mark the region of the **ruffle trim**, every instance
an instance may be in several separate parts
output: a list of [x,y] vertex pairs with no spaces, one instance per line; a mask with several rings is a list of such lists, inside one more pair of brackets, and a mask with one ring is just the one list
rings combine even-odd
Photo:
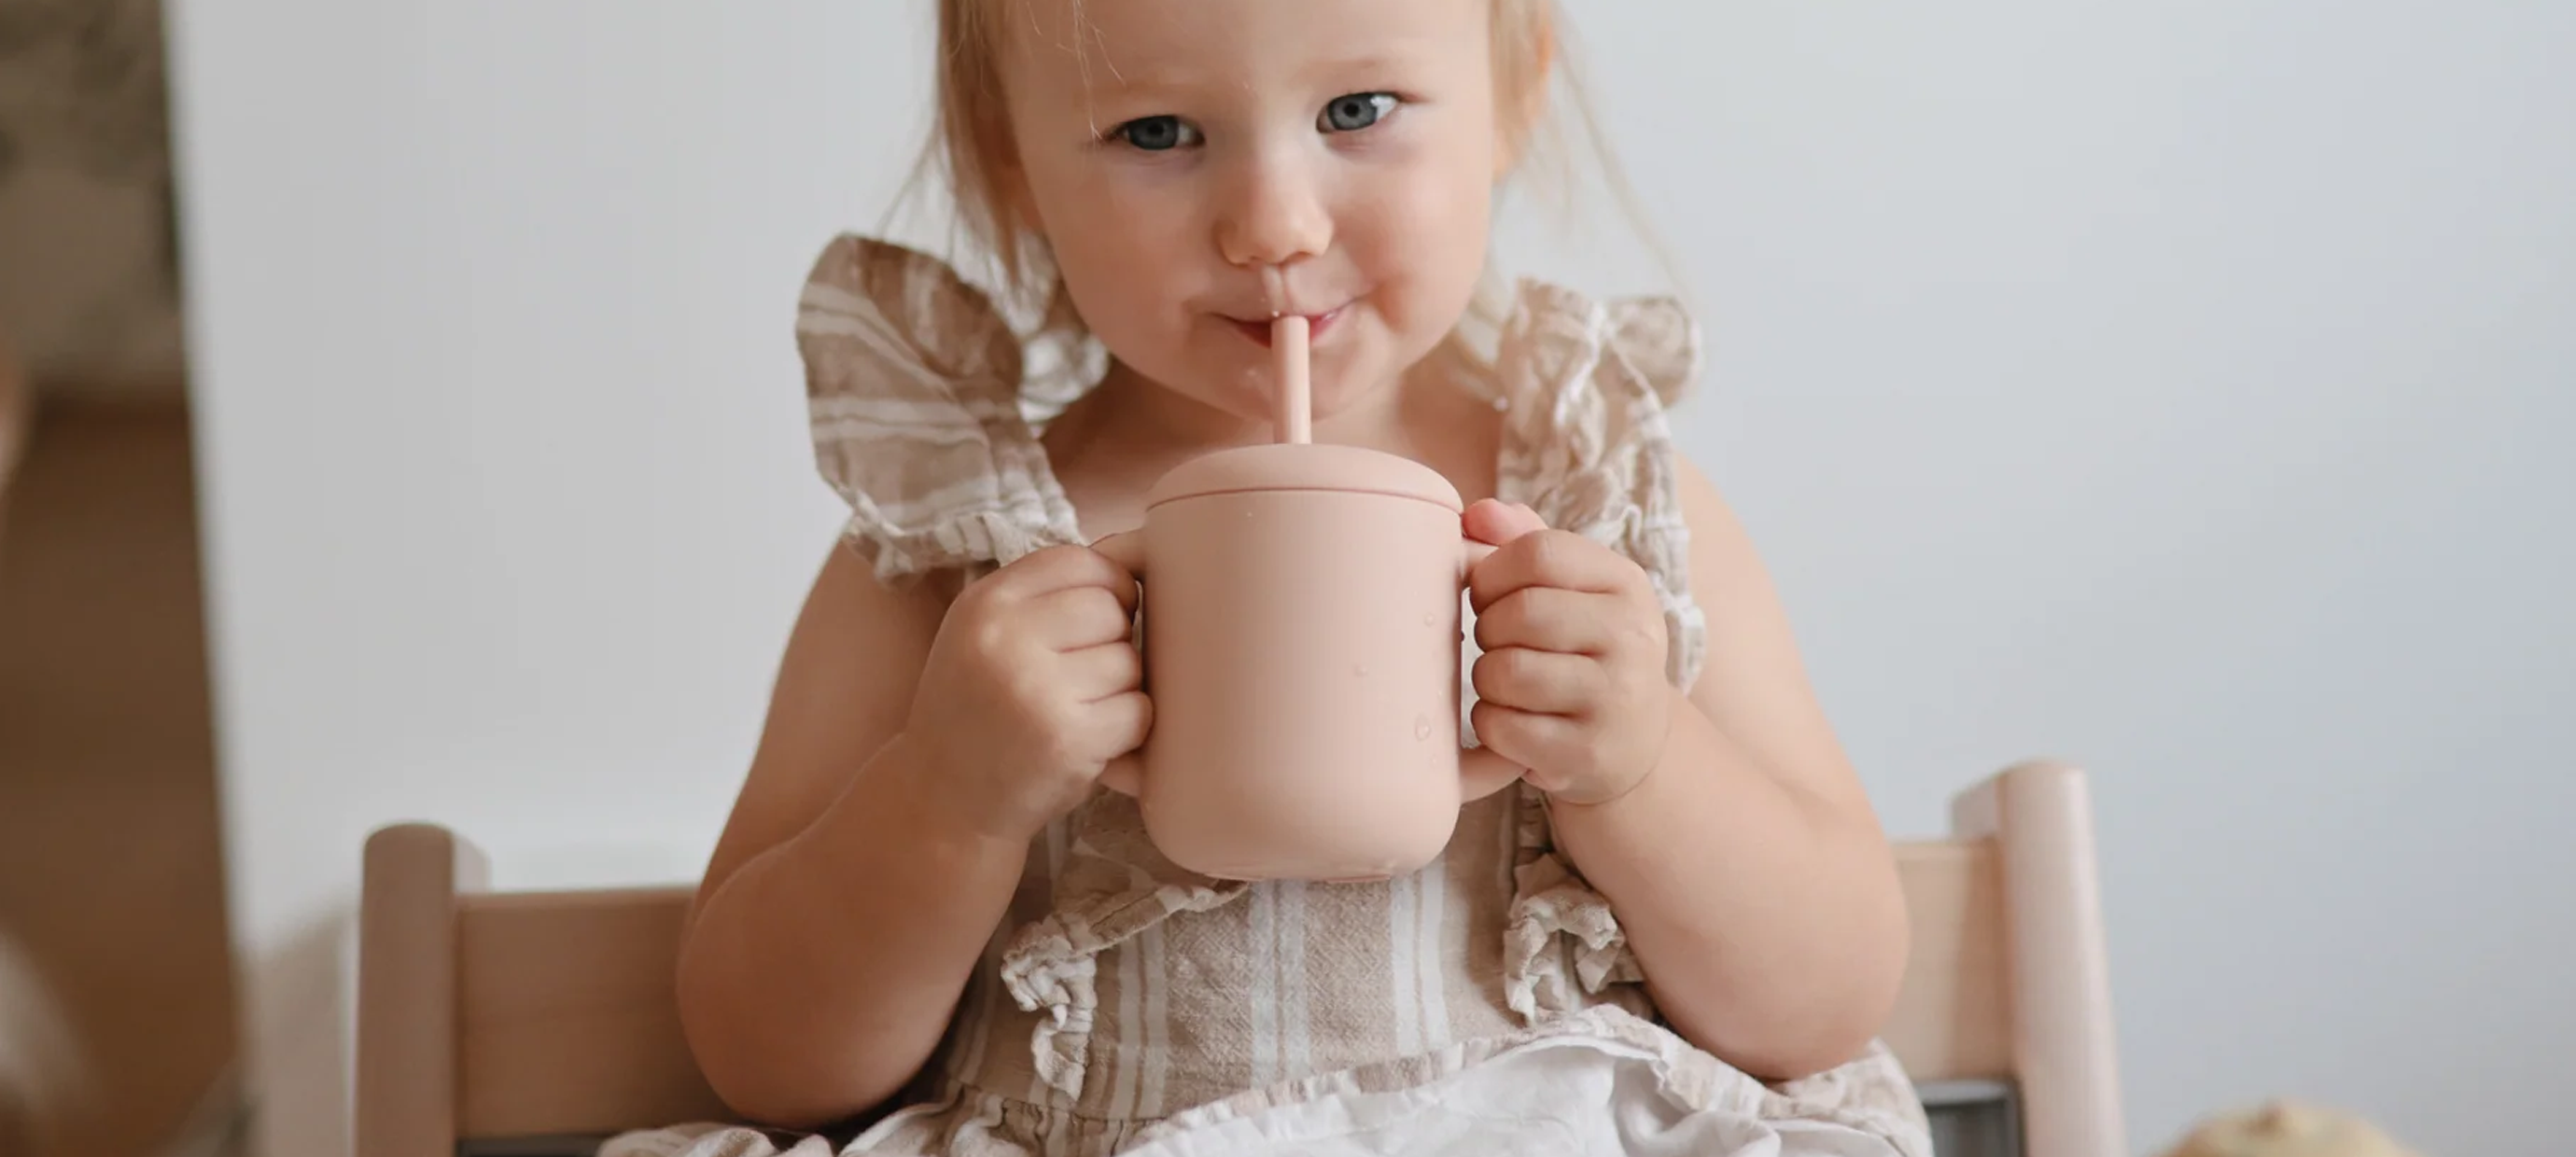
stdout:
[[1551,528],[1570,530],[1618,550],[1638,563],[1653,583],[1668,631],[1667,675],[1676,686],[1690,686],[1704,662],[1705,620],[1690,589],[1689,532],[1678,501],[1676,452],[1665,407],[1683,391],[1697,368],[1699,339],[1695,325],[1677,303],[1661,298],[1594,300],[1562,286],[1525,281],[1497,349],[1498,386],[1506,414],[1497,490],[1502,500],[1529,505]]
[[[1607,900],[1591,888],[1554,848],[1541,793],[1518,785],[1515,895],[1507,917],[1504,962],[1504,993],[1507,1006],[1528,1025],[1583,1011],[1620,984],[1640,985],[1644,975]],[[1612,1000],[1644,1015],[1645,1003],[1642,991],[1627,992]]]
[[1235,900],[1250,886],[1244,882],[1214,880],[1175,866],[1153,846],[1133,799],[1104,792],[1082,806],[1065,822],[1068,831],[1078,832],[1056,883],[1053,913],[1018,930],[1005,948],[999,973],[1006,990],[1023,1011],[1044,1011],[1030,1042],[1038,1078],[1069,1101],[1079,1100],[1087,1073],[1088,1048],[1098,1007],[1097,957],[1179,912],[1208,911]]

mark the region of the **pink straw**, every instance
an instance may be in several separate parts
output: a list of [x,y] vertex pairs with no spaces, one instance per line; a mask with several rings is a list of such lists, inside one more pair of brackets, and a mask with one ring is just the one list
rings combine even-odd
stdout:
[[1264,267],[1264,281],[1273,312],[1273,351],[1278,360],[1279,393],[1275,400],[1275,435],[1278,441],[1293,444],[1311,443],[1310,331],[1306,317],[1288,313],[1283,275],[1276,265]]
[[1311,422],[1309,336],[1308,319],[1301,315],[1288,315],[1273,320],[1273,346],[1279,360],[1280,393],[1276,400],[1278,440],[1293,444],[1311,443]]

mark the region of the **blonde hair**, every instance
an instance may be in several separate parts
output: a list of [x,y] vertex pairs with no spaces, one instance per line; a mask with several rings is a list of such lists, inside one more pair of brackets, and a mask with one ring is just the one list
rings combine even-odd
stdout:
[[[953,202],[951,259],[991,289],[999,304],[1031,322],[1039,336],[1079,336],[1083,328],[1060,278],[1047,266],[1044,237],[1017,212],[1009,182],[1017,165],[1001,74],[1002,34],[996,11],[1014,0],[938,0],[936,94],[933,123],[899,203],[922,191],[931,175],[942,177]],[[1591,143],[1598,176],[1618,200],[1628,220],[1677,284],[1680,279],[1650,227],[1605,138],[1570,49],[1571,33],[1556,0],[1492,0],[1491,52],[1496,113],[1511,166],[1504,184],[1533,183],[1570,219],[1579,175],[1571,159],[1576,135]],[[1489,272],[1452,343],[1453,350],[1481,359],[1489,337],[1505,321],[1506,288]],[[1072,0],[1078,21],[1082,0]]]

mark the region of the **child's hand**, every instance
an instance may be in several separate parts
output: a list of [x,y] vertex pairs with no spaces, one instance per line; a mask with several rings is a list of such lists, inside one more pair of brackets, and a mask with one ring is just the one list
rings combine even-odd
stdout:
[[978,833],[1025,841],[1086,797],[1108,761],[1141,745],[1150,726],[1151,706],[1141,690],[1142,662],[1130,635],[1137,590],[1132,575],[1098,552],[1068,545],[1034,552],[968,586],[951,604],[927,659],[904,736],[927,760],[931,791]]
[[1500,547],[1470,572],[1470,597],[1481,654],[1472,671],[1479,700],[1470,717],[1480,742],[1529,770],[1528,780],[1560,801],[1587,805],[1617,798],[1643,780],[1661,758],[1676,695],[1666,679],[1668,638],[1659,602],[1645,573],[1628,557],[1578,534],[1548,529],[1530,509],[1488,500],[1468,509],[1464,522],[1470,536]]

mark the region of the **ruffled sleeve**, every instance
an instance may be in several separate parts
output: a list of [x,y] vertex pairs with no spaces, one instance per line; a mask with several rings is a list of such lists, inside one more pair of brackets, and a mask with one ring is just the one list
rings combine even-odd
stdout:
[[1679,508],[1675,450],[1665,409],[1683,394],[1697,369],[1699,340],[1694,322],[1668,297],[1595,301],[1562,286],[1525,281],[1496,352],[1497,395],[1506,412],[1497,493],[1505,501],[1528,504],[1551,527],[1582,533],[1637,561],[1653,582],[1671,635],[1667,675],[1677,687],[1695,680],[1702,658],[1703,618],[1689,591],[1688,529]]
[[[1678,303],[1659,297],[1598,302],[1557,285],[1524,281],[1496,351],[1496,396],[1505,413],[1497,497],[1532,507],[1549,526],[1583,534],[1638,562],[1656,589],[1671,640],[1666,674],[1675,686],[1688,686],[1702,665],[1704,620],[1690,590],[1687,528],[1679,509],[1675,454],[1665,408],[1680,398],[1698,368],[1698,331]],[[1513,903],[1506,923],[1505,998],[1516,1014],[1533,1023],[1602,1001],[1642,1008],[1642,972],[1609,905],[1556,847],[1543,796],[1523,783],[1519,792]]]
[[934,570],[1004,564],[1044,546],[1081,541],[1078,522],[1022,408],[1023,342],[987,297],[933,256],[887,242],[847,235],[835,238],[817,260],[802,291],[796,333],[806,377],[812,438],[819,472],[851,508],[844,535],[886,581]]

